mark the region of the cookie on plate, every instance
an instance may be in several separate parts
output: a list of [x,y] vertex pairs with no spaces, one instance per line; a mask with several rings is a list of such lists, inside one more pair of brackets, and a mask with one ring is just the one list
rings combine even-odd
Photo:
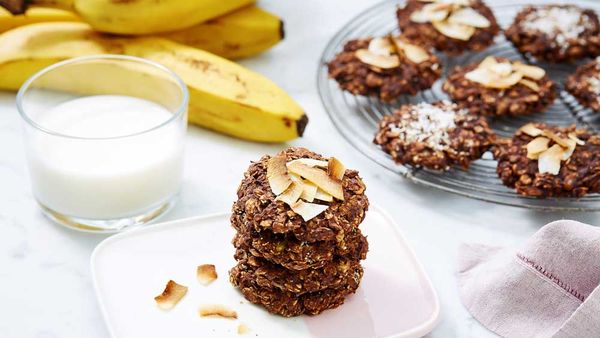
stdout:
[[250,302],[261,305],[270,312],[286,317],[304,314],[314,315],[342,304],[345,297],[357,289],[363,274],[361,263],[366,257],[368,246],[367,239],[359,229],[369,205],[365,192],[365,186],[356,170],[347,170],[340,161],[333,157],[327,158],[303,148],[289,148],[273,156],[265,156],[249,166],[238,189],[238,198],[232,208],[231,225],[236,231],[233,242],[237,264],[230,271],[230,280]]
[[505,32],[507,39],[511,41],[520,52],[534,57],[540,60],[557,63],[574,61],[586,57],[595,57],[600,55],[600,23],[597,15],[592,9],[584,9],[574,5],[566,5],[551,4],[553,5],[530,6],[526,7],[519,12],[511,25]]
[[289,270],[272,263],[267,260],[249,255],[241,250],[238,250],[240,257],[236,269],[241,271],[238,273],[248,274],[251,279],[255,280],[257,285],[261,287],[273,288],[277,288],[281,290],[295,293],[299,295],[308,292],[315,292],[332,288],[339,288],[357,281],[354,276],[362,275],[363,271],[359,261],[342,258],[338,258],[317,269],[309,269],[297,271]]
[[542,111],[554,101],[557,95],[555,83],[549,79],[544,69],[499,57],[489,56],[482,61],[464,67],[458,66],[449,74],[442,88],[460,108],[468,109],[471,113],[492,116],[515,115],[523,115]]
[[582,66],[580,66],[574,74],[568,77],[565,86],[568,92],[572,94],[578,101],[582,105],[598,112],[600,112],[600,57],[597,57],[596,59]]
[[351,40],[346,43],[343,51],[335,56],[328,64],[329,76],[337,82],[342,89],[356,95],[376,97],[385,102],[391,102],[403,95],[414,95],[423,90],[429,89],[441,75],[441,65],[437,57],[430,51],[401,36]]
[[521,195],[540,198],[551,197],[580,197],[590,193],[600,193],[600,136],[595,135],[584,129],[578,129],[574,126],[566,127],[560,127],[536,123],[538,124],[528,124],[519,129],[511,139],[499,140],[493,149],[494,158],[498,161],[497,172],[504,185],[515,189]]
[[426,103],[403,105],[391,115],[384,116],[380,122],[374,141],[378,145],[398,163],[418,167],[423,167],[436,170],[449,170],[451,166],[457,165],[467,169],[471,162],[480,158],[493,144],[495,136],[484,118],[470,113],[464,109],[460,109],[456,104],[444,101],[431,104]]
[[362,270],[357,270],[348,283],[336,288],[329,288],[314,292],[298,294],[271,287],[263,287],[259,286],[255,275],[246,272],[237,265],[230,272],[230,281],[234,286],[238,287],[246,299],[255,304],[263,306],[269,312],[286,317],[297,316],[303,314],[312,315],[316,315],[326,310],[335,308],[343,304],[346,296],[355,292],[362,277]]
[[265,231],[249,234],[241,232],[237,233],[233,240],[234,247],[249,253],[253,256],[263,258],[280,265],[290,270],[300,270],[321,268],[338,257],[359,260],[365,259],[368,248],[368,243],[359,228],[355,228],[348,233],[340,231],[339,240],[331,241],[320,241],[311,243],[300,241],[292,235],[273,234],[269,231]]
[[430,1],[412,0],[407,0],[404,6],[399,8],[396,13],[400,29],[403,35],[415,41],[419,41],[438,50],[451,55],[457,55],[467,51],[481,51],[492,44],[495,36],[501,31],[497,23],[493,13],[482,0],[434,0]]

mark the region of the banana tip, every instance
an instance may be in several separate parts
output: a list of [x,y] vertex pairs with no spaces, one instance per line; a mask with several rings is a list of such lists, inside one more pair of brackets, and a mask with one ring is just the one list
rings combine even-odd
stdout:
[[3,7],[12,14],[15,15],[24,14],[26,9],[26,1],[24,0],[0,0],[0,6]]
[[[285,37],[285,32],[284,21],[280,19],[279,22],[279,30],[280,38],[282,41]],[[1,1],[3,0],[0,0]]]
[[309,121],[309,120],[306,114],[304,114],[296,123],[297,133],[299,137],[303,136],[304,131]]

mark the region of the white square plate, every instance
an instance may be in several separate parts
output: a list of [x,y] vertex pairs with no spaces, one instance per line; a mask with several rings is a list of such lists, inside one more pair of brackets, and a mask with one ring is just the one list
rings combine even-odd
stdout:
[[[365,270],[363,279],[357,292],[347,298],[344,305],[313,317],[284,318],[270,314],[261,308],[250,303],[228,282],[228,270],[235,264],[231,242],[234,232],[229,223],[229,214],[213,215],[158,224],[112,236],[98,245],[91,258],[92,273],[99,303],[111,335],[118,338],[181,337],[233,337],[294,338],[298,337],[323,338],[420,337],[431,331],[437,323],[439,315],[439,302],[436,294],[416,257],[398,230],[398,226],[379,208],[372,206],[360,228],[369,240],[369,252],[363,264]],[[162,292],[169,278],[189,288],[187,295],[170,311],[162,311],[157,307],[153,298]],[[197,316],[198,308],[207,304],[221,304],[238,311],[238,320]],[[202,286],[196,279],[196,267],[201,264],[215,264],[219,278],[209,286]],[[237,326],[242,323],[252,330],[245,335],[238,335]]]

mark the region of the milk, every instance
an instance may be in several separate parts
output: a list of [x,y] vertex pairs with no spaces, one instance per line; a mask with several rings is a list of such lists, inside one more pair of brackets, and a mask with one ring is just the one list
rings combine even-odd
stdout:
[[184,124],[173,121],[161,126],[173,117],[173,113],[158,104],[138,98],[113,95],[98,95],[68,100],[39,115],[35,123],[52,133],[66,135],[71,137],[53,135],[35,130],[27,137],[28,157],[34,195],[42,205],[64,215],[89,219],[112,219],[136,216],[164,203],[177,193],[181,183]]

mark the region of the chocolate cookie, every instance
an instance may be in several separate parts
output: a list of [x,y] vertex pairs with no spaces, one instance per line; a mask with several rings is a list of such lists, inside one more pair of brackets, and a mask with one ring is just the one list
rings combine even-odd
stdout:
[[[462,67],[458,66],[449,74],[442,88],[460,108],[465,108],[472,113],[490,116],[523,115],[542,111],[552,104],[556,97],[556,85],[551,81],[542,68],[528,65],[518,62],[512,62],[506,58],[494,57],[488,57],[483,61]],[[528,74],[523,74],[523,70]]]
[[373,142],[378,145],[398,163],[437,170],[449,170],[451,166],[458,165],[468,169],[471,162],[479,158],[492,146],[495,136],[484,118],[469,113],[463,109],[459,109],[457,105],[446,101],[431,103],[421,103],[417,105],[403,105],[391,115],[384,116],[379,123],[379,128]]
[[230,271],[230,281],[234,286],[238,287],[247,300],[255,304],[260,305],[272,313],[287,317],[297,316],[302,314],[315,315],[329,309],[335,308],[342,305],[346,296],[355,292],[362,277],[362,270],[356,271],[350,283],[339,288],[335,289],[325,289],[320,291],[298,295],[294,293],[281,290],[277,288],[271,288],[259,286],[253,275],[245,273],[241,270],[235,268]]
[[418,46],[413,42],[402,37],[384,37],[384,38],[350,40],[346,43],[342,52],[338,54],[328,64],[329,76],[340,84],[341,88],[355,95],[372,96],[387,102],[393,101],[401,95],[414,95],[418,92],[430,88],[441,75],[441,65],[437,57],[429,51]]
[[[342,182],[344,197],[344,201],[334,200],[329,203],[329,208],[316,217],[306,222],[285,203],[277,200],[269,185],[267,178],[267,166],[270,156],[265,156],[257,162],[252,163],[246,172],[237,192],[238,199],[234,204],[232,210],[232,219],[236,218],[235,224],[249,224],[257,231],[269,230],[275,233],[290,233],[295,235],[300,241],[309,242],[334,240],[340,231],[348,231],[357,227],[363,220],[369,204],[365,191],[366,187],[356,171],[346,169]],[[303,148],[290,148],[284,153],[288,161],[301,158],[324,160],[324,158]]]
[[299,271],[289,270],[266,260],[250,255],[244,250],[236,250],[237,266],[233,268],[239,270],[234,273],[247,274],[246,278],[256,281],[257,286],[268,288],[276,288],[283,291],[291,292],[298,295],[309,292],[315,292],[331,288],[340,288],[352,283],[356,283],[356,275],[362,275],[362,268],[357,260],[338,258],[317,269],[308,269]]
[[578,101],[582,105],[598,112],[600,112],[600,56],[594,60],[582,66],[580,66],[574,74],[568,77],[565,86],[568,92],[572,94]]
[[452,1],[439,1],[425,2],[418,0],[407,0],[404,6],[399,8],[396,13],[400,29],[403,35],[408,38],[451,55],[457,55],[467,51],[481,51],[492,44],[495,36],[501,31],[490,8],[486,6],[484,2],[479,0]]
[[342,257],[357,260],[365,259],[368,248],[368,243],[358,228],[354,228],[351,233],[345,233],[344,238],[337,241],[321,241],[309,243],[300,241],[292,235],[274,234],[269,231],[255,232],[250,233],[238,232],[233,240],[234,247],[244,250],[254,256],[264,258],[291,270],[300,270],[320,268],[331,262],[336,257]]
[[526,7],[519,12],[511,25],[505,32],[507,39],[511,41],[521,53],[530,55],[538,59],[556,63],[574,61],[586,57],[594,57],[600,55],[600,25],[597,14],[592,9],[583,9],[575,5],[554,5],[530,6]]
[[497,172],[504,185],[515,189],[521,195],[541,198],[550,197],[580,197],[590,193],[600,192],[600,136],[595,135],[584,129],[578,129],[574,126],[566,127],[560,127],[541,124],[529,124],[518,130],[511,139],[504,139],[497,142],[493,149],[494,158],[498,161]]

